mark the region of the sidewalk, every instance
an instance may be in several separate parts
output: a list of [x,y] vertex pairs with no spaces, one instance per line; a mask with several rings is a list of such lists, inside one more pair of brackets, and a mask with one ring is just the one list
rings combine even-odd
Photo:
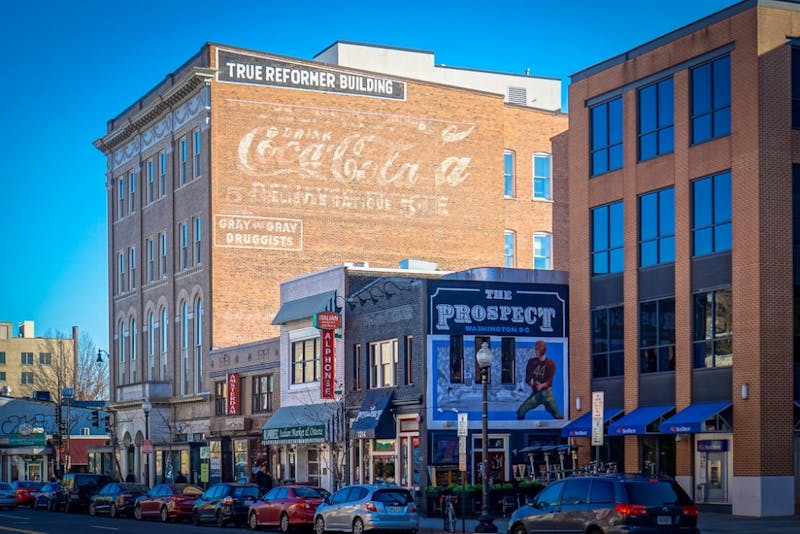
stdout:
[[[777,534],[800,533],[800,516],[759,518],[733,516],[729,514],[701,511],[699,516],[698,525],[702,534],[727,534],[731,533],[766,534]],[[442,517],[419,517],[420,534],[444,534]],[[498,529],[498,534],[507,534],[508,526],[507,518],[497,517],[494,522]],[[477,520],[473,518],[467,518],[464,522],[464,533],[473,533],[477,524]],[[462,533],[462,522],[459,518],[457,525],[456,534]]]

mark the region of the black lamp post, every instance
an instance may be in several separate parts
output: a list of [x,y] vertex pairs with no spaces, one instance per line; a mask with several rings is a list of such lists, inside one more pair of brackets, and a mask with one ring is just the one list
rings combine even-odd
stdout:
[[104,353],[110,362],[110,355],[106,350],[102,349],[98,349],[96,363],[102,363],[103,361],[103,355]]
[[148,399],[144,399],[142,403],[142,408],[145,418],[145,441],[147,444],[148,452],[145,452],[144,484],[149,487],[149,479],[150,457],[149,449],[150,445],[149,440],[149,416],[152,406]]
[[482,491],[481,514],[474,532],[478,533],[496,533],[498,530],[489,512],[488,487],[489,466],[488,457],[488,377],[494,355],[490,349],[487,342],[483,342],[481,347],[476,354],[476,360],[481,372],[482,392],[482,467],[481,471],[482,483]]

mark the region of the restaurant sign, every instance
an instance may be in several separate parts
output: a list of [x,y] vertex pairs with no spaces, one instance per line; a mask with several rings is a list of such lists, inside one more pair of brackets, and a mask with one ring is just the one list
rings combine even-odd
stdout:
[[266,444],[290,441],[298,441],[323,440],[325,436],[325,425],[302,425],[297,426],[278,428],[266,428],[262,430],[262,443]]

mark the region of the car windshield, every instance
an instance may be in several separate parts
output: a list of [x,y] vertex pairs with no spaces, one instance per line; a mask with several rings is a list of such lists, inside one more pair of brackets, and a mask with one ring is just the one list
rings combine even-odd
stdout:
[[322,494],[315,488],[309,487],[296,487],[295,490],[295,495],[300,498],[324,498]]
[[675,484],[669,481],[650,480],[648,481],[631,481],[624,483],[627,490],[629,503],[643,505],[649,507],[657,507],[667,505],[682,505],[691,503],[688,495]]
[[236,487],[233,489],[232,496],[237,497],[251,497],[255,499],[259,499],[259,488],[256,486],[246,486],[242,487]]
[[412,501],[411,496],[409,492],[401,490],[396,490],[379,490],[374,493],[372,499],[373,501],[380,502],[390,506],[399,506],[406,505]]
[[134,492],[147,493],[149,488],[142,484],[128,483],[124,483],[119,485],[123,492]]

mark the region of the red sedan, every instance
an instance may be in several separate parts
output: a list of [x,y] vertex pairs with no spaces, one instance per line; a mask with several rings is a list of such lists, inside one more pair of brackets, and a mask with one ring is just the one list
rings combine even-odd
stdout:
[[40,490],[44,484],[38,481],[22,481],[18,480],[11,483],[11,487],[15,492],[17,496],[17,504],[20,506],[26,506],[33,507],[35,502],[36,497],[34,493]]
[[309,527],[313,526],[315,512],[318,506],[324,499],[324,495],[320,489],[307,486],[278,486],[271,490],[250,507],[248,514],[248,525],[253,531],[263,526],[278,526],[284,534],[295,527],[304,526]]
[[134,516],[138,521],[148,517],[158,518],[163,522],[174,520],[190,519],[195,501],[203,493],[202,489],[194,485],[178,483],[167,483],[154,486],[147,494],[138,498],[134,506]]

